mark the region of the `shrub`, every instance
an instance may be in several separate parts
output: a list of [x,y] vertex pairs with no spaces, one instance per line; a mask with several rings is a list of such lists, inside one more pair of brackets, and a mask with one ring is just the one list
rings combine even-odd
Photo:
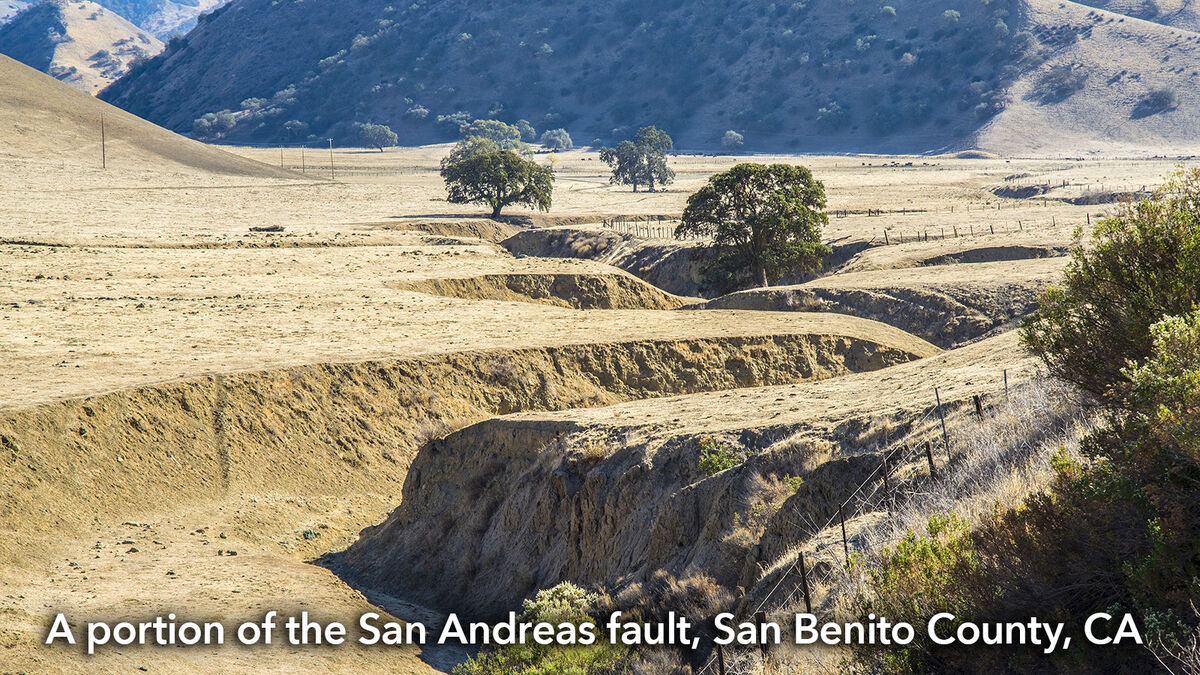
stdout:
[[705,438],[700,441],[699,446],[700,452],[699,467],[706,476],[712,476],[723,471],[737,466],[743,462],[745,458],[741,453],[712,438]]
[[1133,112],[1132,117],[1138,119],[1173,110],[1178,107],[1178,99],[1176,93],[1171,88],[1159,88],[1150,91],[1139,101]]
[[548,149],[558,151],[565,151],[573,148],[573,142],[568,132],[564,129],[557,129],[549,130],[542,134],[540,141],[542,145]]
[[1151,326],[1165,316],[1188,315],[1200,301],[1200,170],[1180,171],[1151,199],[1123,205],[1115,216],[1101,221],[1096,228],[1091,249],[1076,248],[1065,272],[1063,285],[1044,292],[1039,307],[1021,329],[1022,342],[1045,362],[1053,375],[1072,383],[1109,405],[1119,405],[1128,394],[1129,380],[1124,371],[1126,364],[1147,359],[1152,351]]
[[[582,646],[519,644],[499,647],[481,654],[455,667],[453,675],[509,675],[516,673],[523,675],[598,675],[615,672],[624,672],[627,662],[632,658],[632,651],[626,647],[602,642],[604,631],[595,629],[601,640],[594,645]],[[588,614],[598,600],[596,596],[569,582],[564,582],[550,589],[539,591],[533,600],[524,600],[520,621],[527,623],[543,622],[552,624],[595,625],[595,620]]]

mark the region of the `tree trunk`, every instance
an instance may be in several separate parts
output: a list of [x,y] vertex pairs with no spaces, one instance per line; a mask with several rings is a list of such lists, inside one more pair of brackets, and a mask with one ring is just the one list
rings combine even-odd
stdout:
[[502,204],[497,204],[493,206],[492,217],[494,218],[499,217],[501,214]]
[[757,273],[761,287],[765,288],[769,286],[769,284],[766,272],[765,267],[761,265],[757,265]]

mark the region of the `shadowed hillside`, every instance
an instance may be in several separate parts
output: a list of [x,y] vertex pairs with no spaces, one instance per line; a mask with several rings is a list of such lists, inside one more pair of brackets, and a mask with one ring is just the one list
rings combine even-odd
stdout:
[[[1029,149],[1023,139],[1007,137],[991,123],[1011,109],[1018,110],[1016,130],[1029,119],[1025,97],[1032,92],[1041,125],[1043,118],[1103,144],[1114,140],[1175,147],[1188,142],[1194,114],[1185,92],[1200,64],[1191,33],[1069,2],[1001,0],[985,3],[954,0],[939,4],[902,0],[882,5],[824,0],[785,4],[738,0],[623,2],[600,5],[567,2],[544,6],[525,3],[479,4],[468,0],[400,5],[377,0],[291,3],[245,0],[208,15],[192,33],[103,93],[105,99],[170,128],[186,133],[200,115],[230,111],[237,119],[227,141],[293,142],[330,136],[352,142],[354,122],[386,122],[409,144],[454,138],[460,123],[471,118],[528,119],[540,130],[566,126],[580,143],[612,143],[646,122],[668,129],[686,149],[717,147],[726,129],[744,134],[747,148],[765,150],[926,151],[975,145],[978,132],[995,149]],[[1177,97],[1131,112],[1155,87],[1175,90]],[[1118,121],[1102,127],[1085,124],[1089,115]]]

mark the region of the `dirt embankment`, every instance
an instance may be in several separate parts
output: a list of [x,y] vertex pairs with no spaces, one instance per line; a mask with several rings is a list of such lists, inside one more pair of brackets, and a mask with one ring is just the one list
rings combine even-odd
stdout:
[[515,255],[543,257],[576,258],[599,261],[621,269],[669,293],[682,296],[698,296],[701,282],[697,263],[692,259],[693,243],[652,243],[627,234],[598,229],[564,228],[529,229],[505,240],[500,245]]
[[48,541],[72,537],[94,522],[131,517],[162,505],[210,502],[230,493],[287,492],[312,496],[398,489],[416,450],[446,431],[499,414],[603,405],[640,398],[791,382],[879,368],[932,354],[933,348],[900,333],[892,344],[832,335],[797,334],[755,337],[633,342],[461,353],[399,361],[315,365],[275,371],[231,374],[166,385],[151,386],[1,413],[0,423],[0,562],[17,565],[41,560]]
[[[567,580],[607,590],[616,597],[663,574],[684,581],[706,578],[733,598],[753,589],[776,561],[815,533],[818,524],[879,467],[880,428],[892,430],[893,439],[912,430],[903,424],[860,413],[842,420],[832,436],[813,435],[805,424],[792,422],[711,434],[667,433],[642,425],[590,427],[565,420],[492,419],[460,431],[423,449],[411,467],[400,505],[384,524],[368,529],[346,553],[328,556],[325,563],[354,586],[397,595],[472,617],[495,618],[515,608],[533,592]],[[713,441],[748,452],[748,459],[734,468],[708,476],[700,467],[701,444]],[[899,475],[920,474],[925,459],[917,456],[894,468]],[[956,401],[952,415],[963,416]]]
[[1044,284],[1015,282],[992,285],[942,286],[907,286],[864,288],[832,288],[817,286],[792,286],[748,290],[721,297],[703,304],[702,309],[836,312],[886,323],[918,336],[942,348],[951,348],[985,337],[1027,315],[1035,309]]
[[396,284],[395,288],[449,297],[469,299],[532,302],[579,309],[641,309],[664,310],[677,309],[689,304],[688,300],[664,292],[634,277],[620,274],[494,274],[463,278],[434,278]]

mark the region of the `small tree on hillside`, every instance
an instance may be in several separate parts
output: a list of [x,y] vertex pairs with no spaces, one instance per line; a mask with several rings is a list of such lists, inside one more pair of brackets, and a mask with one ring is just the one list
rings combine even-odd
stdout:
[[449,202],[460,204],[485,204],[492,207],[492,217],[499,217],[502,207],[514,204],[525,205],[538,210],[549,211],[551,206],[554,177],[552,171],[522,157],[511,151],[501,151],[477,155],[446,166],[440,171],[447,188]]
[[541,144],[548,149],[556,151],[566,151],[573,148],[573,142],[568,132],[563,128],[546,131],[541,138]]
[[532,142],[537,138],[536,130],[528,120],[520,119],[515,125],[519,132],[522,140],[526,142]]
[[461,138],[465,140],[474,137],[487,139],[495,143],[503,150],[519,150],[524,147],[521,130],[516,126],[496,120],[476,120],[470,123],[462,125],[459,130]]
[[741,148],[744,144],[744,138],[742,134],[732,130],[727,130],[722,139],[722,145],[729,150],[735,150]]
[[781,164],[766,165],[745,162],[710,178],[709,182],[689,198],[675,236],[712,236],[702,271],[715,286],[731,286],[748,280],[766,287],[786,274],[817,271],[830,249],[820,242],[821,228],[829,221],[824,211],[826,200],[823,186],[806,167]]
[[647,185],[650,191],[654,191],[656,185],[666,185],[674,180],[675,172],[667,166],[666,152],[673,148],[673,142],[668,134],[650,125],[639,130],[633,140],[620,142],[615,149],[601,148],[601,159],[612,167],[613,171],[611,182],[630,185],[636,193],[639,185]]
[[364,124],[356,124],[360,141],[367,147],[373,147],[379,149],[382,153],[385,147],[391,147],[396,145],[398,141],[398,136],[395,132],[385,125],[370,123]]

